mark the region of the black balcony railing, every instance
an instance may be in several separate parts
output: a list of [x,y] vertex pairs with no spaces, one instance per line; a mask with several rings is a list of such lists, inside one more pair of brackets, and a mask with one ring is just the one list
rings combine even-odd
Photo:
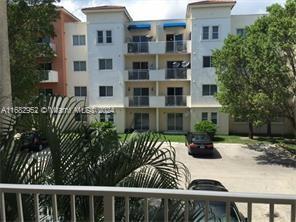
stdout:
[[171,68],[166,70],[166,79],[187,79],[187,68]]
[[186,41],[181,40],[179,41],[166,41],[166,52],[186,52],[187,50],[187,46]]
[[166,96],[165,102],[166,106],[186,106],[187,104],[186,100],[186,96],[182,95],[177,95],[175,96]]
[[149,96],[133,96],[129,98],[129,106],[149,106]]
[[128,72],[128,79],[131,80],[149,80],[149,70],[147,69],[134,69],[129,71]]
[[39,81],[44,81],[49,80],[49,70],[38,70],[39,74]]
[[130,44],[129,42],[127,46],[128,48],[128,53],[148,53],[149,49],[149,45],[148,42],[130,42]]

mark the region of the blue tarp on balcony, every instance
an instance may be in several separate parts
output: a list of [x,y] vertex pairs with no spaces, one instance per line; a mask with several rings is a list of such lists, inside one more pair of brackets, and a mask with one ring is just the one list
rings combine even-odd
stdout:
[[142,24],[133,24],[128,26],[128,30],[149,30],[151,29],[151,25],[147,23],[143,24],[145,23],[140,23]]
[[176,28],[177,27],[186,28],[186,23],[184,22],[171,22],[169,23],[165,23],[163,24],[163,28]]

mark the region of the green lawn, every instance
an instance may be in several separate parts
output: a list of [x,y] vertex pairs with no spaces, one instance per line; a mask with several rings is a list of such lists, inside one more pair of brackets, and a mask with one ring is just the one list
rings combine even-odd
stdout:
[[[271,138],[265,137],[256,137],[255,136],[253,140],[245,136],[233,135],[216,135],[214,141],[216,143],[229,143],[250,144],[262,143],[267,144],[278,144],[282,146],[284,148],[294,153],[296,152],[296,142],[294,138],[294,141],[281,137],[275,137]],[[176,135],[166,134],[164,135],[166,139],[172,142],[176,142],[185,143],[185,136],[182,134]],[[122,140],[125,136],[125,134],[119,134],[119,135]]]

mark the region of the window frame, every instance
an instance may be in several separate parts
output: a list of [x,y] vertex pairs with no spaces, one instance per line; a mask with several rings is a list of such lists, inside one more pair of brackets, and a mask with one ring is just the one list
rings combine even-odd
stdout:
[[[104,42],[104,31],[102,30],[97,30],[97,36],[96,40],[97,44],[103,44]],[[101,33],[100,40],[99,42],[99,33]]]
[[[202,26],[202,40],[210,40],[210,26]],[[207,32],[207,38],[205,38],[205,30],[203,29],[207,28],[208,29]]]
[[[218,123],[218,113],[216,112],[211,112],[211,122],[217,125]],[[213,118],[214,115],[216,118]]]
[[[86,40],[85,35],[72,35],[72,45],[75,46],[82,46],[86,45]],[[75,43],[75,37],[77,41],[77,44]]]
[[[106,30],[105,33],[105,42],[109,44],[112,43],[113,39],[112,38],[112,30]],[[110,35],[107,34],[110,33]]]
[[[74,96],[77,97],[87,97],[87,86],[74,86]],[[82,95],[82,89],[85,89],[85,95]],[[79,90],[79,95],[76,95],[76,89]]]
[[[212,30],[211,36],[212,38],[210,39],[215,40],[219,40],[220,29],[219,25],[214,25],[213,27],[212,25],[212,29],[211,32]],[[217,28],[217,32],[214,32],[214,28]],[[214,38],[214,34],[217,34],[217,38]]]
[[[202,87],[202,96],[214,96],[218,91],[218,89],[217,85],[213,84],[203,84]],[[205,87],[208,87],[208,93],[206,93]],[[215,88],[217,90],[212,90]],[[212,92],[215,91],[214,93]]]
[[[208,112],[202,112],[201,115],[201,120],[203,121],[207,121],[208,119]],[[207,118],[204,118],[205,117]]]
[[[203,68],[213,68],[214,67],[212,61],[212,56],[203,56],[203,62],[202,60],[203,66]],[[205,66],[205,59],[208,58],[209,58],[209,66]]]
[[[113,70],[113,59],[111,58],[99,58],[98,61],[98,69],[101,70]],[[105,67],[101,67],[101,62],[104,62],[103,66]],[[108,68],[107,65],[109,65],[111,64],[111,68]],[[112,61],[110,62],[112,63],[108,64],[108,60],[109,62]]]
[[[99,97],[113,97],[114,93],[113,92],[113,86],[99,86]],[[105,91],[103,92],[105,93],[100,93],[102,92]],[[102,89],[103,91],[101,91]]]
[[[73,61],[73,71],[76,72],[86,72],[87,70],[87,66],[86,61],[82,60],[75,60],[77,61]],[[84,68],[82,65],[82,64],[86,64],[85,65],[85,69],[82,69],[82,67]],[[78,66],[78,69],[75,68],[77,68],[75,64],[79,65]]]

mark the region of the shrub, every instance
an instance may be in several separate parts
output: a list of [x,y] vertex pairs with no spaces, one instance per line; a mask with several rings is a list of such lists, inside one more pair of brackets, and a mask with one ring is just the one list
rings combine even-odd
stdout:
[[208,133],[211,137],[215,137],[214,136],[216,132],[217,128],[216,124],[212,123],[212,122],[205,120],[204,120],[200,122],[195,124],[194,128],[196,132]]
[[106,130],[107,129],[114,129],[115,127],[112,122],[102,122],[96,121],[90,124],[91,128]]

